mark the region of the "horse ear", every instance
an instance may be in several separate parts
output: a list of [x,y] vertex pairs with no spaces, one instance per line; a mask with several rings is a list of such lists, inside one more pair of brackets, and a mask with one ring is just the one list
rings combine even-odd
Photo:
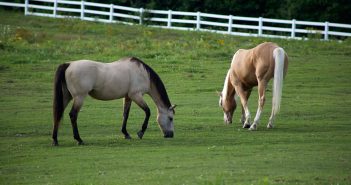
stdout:
[[177,104],[173,105],[170,107],[169,106],[169,110],[174,110],[177,105],[175,105]]
[[174,110],[177,105],[171,105],[173,106],[169,107],[169,110],[174,112],[172,113],[175,114],[175,110]]
[[216,91],[217,95],[221,97],[222,97],[222,92]]

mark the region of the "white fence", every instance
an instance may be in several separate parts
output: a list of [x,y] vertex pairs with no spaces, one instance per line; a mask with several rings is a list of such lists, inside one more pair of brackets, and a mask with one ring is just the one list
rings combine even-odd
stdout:
[[105,4],[80,1],[54,0],[25,0],[24,4],[5,2],[0,2],[0,6],[23,7],[25,15],[31,15],[60,18],[79,18],[83,20],[94,21],[109,23],[143,24],[150,26],[173,29],[186,30],[207,31],[233,35],[278,38],[287,38],[300,39],[310,37],[327,40],[331,37],[336,38],[340,38],[351,37],[351,24],[344,24],[324,22],[313,22],[294,20],[284,20],[259,17],[259,18],[228,15],[223,15],[195,12],[186,12],[167,10],[151,10],[140,8],[134,8],[109,4]]

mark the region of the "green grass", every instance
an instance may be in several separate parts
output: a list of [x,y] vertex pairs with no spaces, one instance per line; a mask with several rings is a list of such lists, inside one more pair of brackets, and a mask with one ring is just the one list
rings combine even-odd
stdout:
[[[241,37],[199,32],[176,31],[136,26],[82,22],[78,20],[56,19],[26,16],[19,13],[0,10],[0,184],[219,184],[351,184],[351,126],[350,122],[351,102],[351,40],[322,42],[314,40],[304,41]],[[114,61],[125,56],[136,56],[148,63],[161,77],[165,84],[172,103],[177,104],[175,120],[175,139],[164,139],[156,123],[156,108],[150,98],[146,96],[152,115],[147,132],[142,140],[137,139],[136,133],[140,128],[145,114],[133,103],[127,128],[132,135],[133,140],[124,140],[120,131],[122,119],[122,100],[105,102],[87,98],[78,119],[80,134],[86,145],[78,147],[72,136],[72,132],[67,111],[59,131],[59,147],[51,147],[52,111],[52,85],[54,72],[57,66],[64,62],[80,59],[88,59],[106,62]],[[216,90],[222,90],[224,78],[234,52],[240,48],[250,48],[264,41],[275,41],[287,51],[290,60],[288,74],[284,82],[282,105],[273,130],[266,129],[271,106],[271,88],[269,88],[262,119],[257,131],[251,132],[241,128],[239,123],[240,111],[235,111],[233,125],[223,125],[223,114],[218,105]],[[257,92],[254,88],[249,104],[250,110],[254,116],[257,106]]]

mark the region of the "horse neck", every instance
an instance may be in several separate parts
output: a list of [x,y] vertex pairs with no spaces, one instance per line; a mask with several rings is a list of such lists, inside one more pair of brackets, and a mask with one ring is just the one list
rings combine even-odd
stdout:
[[224,101],[228,101],[232,102],[232,100],[234,97],[234,92],[235,94],[234,88],[231,82],[230,75],[230,70],[228,70],[225,80],[223,89],[222,93],[222,97]]
[[158,90],[156,86],[157,85],[151,84],[151,88],[149,92],[149,94],[155,103],[157,107],[158,111],[158,113],[166,113],[166,112],[169,108],[172,105],[166,105],[168,104],[164,102],[162,98],[162,96]]

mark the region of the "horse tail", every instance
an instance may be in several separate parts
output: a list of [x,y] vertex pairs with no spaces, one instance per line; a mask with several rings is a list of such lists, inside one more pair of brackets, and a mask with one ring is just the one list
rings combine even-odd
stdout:
[[60,65],[59,65],[56,71],[54,81],[54,87],[53,108],[53,118],[54,122],[53,135],[54,143],[53,144],[57,145],[57,132],[59,124],[63,116],[63,113],[66,105],[69,100],[69,98],[67,98],[67,95],[71,96],[67,88],[66,84],[65,73],[70,64],[69,63],[65,63]]
[[272,113],[275,115],[279,112],[280,108],[280,107],[282,92],[284,73],[285,53],[285,52],[282,48],[278,47],[273,50],[273,56],[275,63],[274,75],[273,90],[273,100],[272,105],[273,103],[272,109]]

